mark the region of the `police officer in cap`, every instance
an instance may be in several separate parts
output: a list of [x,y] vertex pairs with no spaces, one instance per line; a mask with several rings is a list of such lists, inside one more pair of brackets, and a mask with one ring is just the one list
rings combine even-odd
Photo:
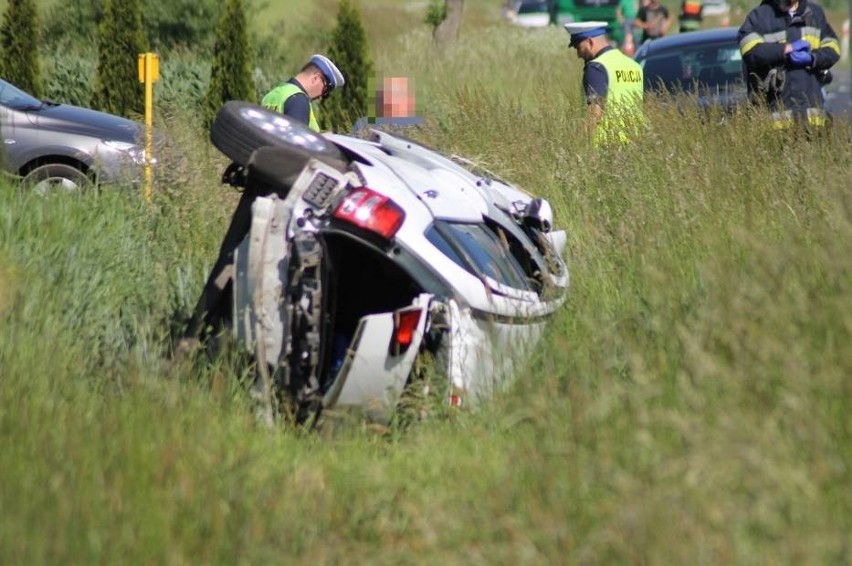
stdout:
[[611,45],[606,36],[606,21],[568,23],[563,26],[570,35],[569,45],[577,50],[577,56],[585,61],[583,73],[583,88],[589,113],[593,139],[597,146],[624,143],[637,135],[644,120],[642,105],[644,100],[643,73],[640,65]]
[[821,7],[810,0],[764,0],[752,10],[739,29],[739,46],[748,75],[747,84],[751,100],[768,105],[773,121],[773,126],[780,129],[788,129],[793,126],[800,126],[807,132],[817,131],[827,124],[822,87],[830,81],[830,69],[840,58],[840,44]]
[[303,67],[298,74],[276,87],[262,98],[261,104],[266,108],[280,112],[307,125],[313,130],[318,132],[320,128],[310,101],[325,98],[333,89],[342,87],[345,83],[343,75],[331,60],[321,54],[315,54]]

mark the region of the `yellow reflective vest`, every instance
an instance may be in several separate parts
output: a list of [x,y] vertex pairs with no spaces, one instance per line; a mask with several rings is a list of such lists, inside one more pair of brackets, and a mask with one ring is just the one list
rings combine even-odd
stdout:
[[644,100],[643,71],[640,65],[617,49],[609,49],[592,60],[603,66],[608,75],[608,85],[603,108],[603,115],[594,132],[594,143],[599,146],[615,142],[624,143],[639,134],[644,121],[643,104]]
[[[261,105],[269,109],[279,112],[283,112],[284,105],[289,98],[296,94],[306,94],[299,87],[291,83],[282,83],[265,95],[261,101]],[[314,112],[313,105],[309,103],[310,107],[309,126],[313,131],[319,132],[320,128]]]

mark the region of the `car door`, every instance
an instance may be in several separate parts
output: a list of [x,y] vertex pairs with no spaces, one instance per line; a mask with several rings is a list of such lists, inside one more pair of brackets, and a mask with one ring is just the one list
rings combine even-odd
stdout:
[[38,107],[40,101],[8,83],[0,79],[0,134],[3,140],[2,163],[5,170],[15,173],[30,159],[33,149],[39,146],[39,134],[32,124],[25,109]]

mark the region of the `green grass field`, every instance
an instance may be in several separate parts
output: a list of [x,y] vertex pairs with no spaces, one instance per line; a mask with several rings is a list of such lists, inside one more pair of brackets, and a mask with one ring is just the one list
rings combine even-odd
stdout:
[[92,563],[651,564],[847,564],[852,562],[852,420],[849,403],[852,398],[852,209],[850,205],[851,127],[840,123],[826,139],[800,141],[767,131],[760,115],[743,115],[722,125],[648,101],[651,130],[643,141],[618,152],[597,153],[581,135],[580,63],[566,46],[563,30],[514,30],[484,16],[491,3],[471,1],[459,43],[438,51],[417,14],[371,12],[369,30],[408,30],[375,39],[377,70],[416,76],[425,127],[416,136],[432,146],[471,157],[553,203],[557,222],[568,229],[572,287],[568,302],[550,326],[545,340],[511,389],[475,410],[437,415],[406,427],[377,428],[354,419],[311,433],[282,424],[271,432],[254,422],[238,360],[226,357],[208,366],[171,362],[169,338],[192,307],[215,255],[237,195],[216,181],[225,162],[193,124],[176,117],[167,124],[171,145],[163,152],[151,208],[132,190],[43,199],[3,186],[0,199],[0,564]]

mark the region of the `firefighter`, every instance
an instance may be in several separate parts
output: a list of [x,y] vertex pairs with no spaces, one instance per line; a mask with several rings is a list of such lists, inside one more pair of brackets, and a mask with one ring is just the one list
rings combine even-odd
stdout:
[[681,4],[681,8],[679,16],[679,31],[682,33],[699,30],[703,19],[703,14],[704,4],[702,0],[683,0]]
[[325,98],[331,91],[344,85],[345,81],[343,75],[331,60],[321,54],[315,54],[311,58],[295,76],[277,86],[263,97],[261,104],[266,108],[280,112],[307,125],[313,130],[319,132],[320,128],[311,103],[314,100]]
[[749,95],[753,102],[768,105],[774,128],[785,129],[799,126],[810,132],[825,126],[827,121],[824,105],[823,86],[831,80],[830,68],[840,59],[840,44],[821,7],[809,0],[763,0],[760,5],[752,9],[739,29],[739,45],[746,71]]
[[614,142],[619,143],[627,142],[638,133],[644,118],[642,107],[644,98],[642,66],[612,46],[606,36],[607,22],[576,22],[563,25],[570,35],[569,46],[576,49],[578,57],[585,61],[583,73],[583,87],[589,114],[588,128],[592,134],[595,145],[600,146]]

